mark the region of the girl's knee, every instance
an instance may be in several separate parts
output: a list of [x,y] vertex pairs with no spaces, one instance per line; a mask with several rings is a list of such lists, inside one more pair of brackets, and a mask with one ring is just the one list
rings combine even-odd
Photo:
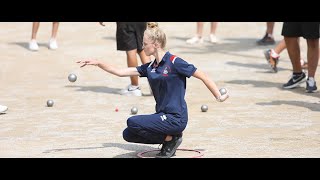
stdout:
[[137,126],[137,121],[136,123],[137,119],[135,116],[133,116],[127,119],[127,126],[129,127],[133,127]]
[[128,129],[127,128],[123,131],[122,136],[123,134],[123,139],[128,142],[132,142],[130,140],[131,135],[130,137],[130,133]]

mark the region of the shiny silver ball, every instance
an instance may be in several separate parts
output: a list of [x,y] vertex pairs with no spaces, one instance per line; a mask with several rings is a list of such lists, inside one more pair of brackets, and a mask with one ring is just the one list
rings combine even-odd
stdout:
[[77,76],[74,74],[69,74],[68,79],[70,82],[75,82],[77,80]]
[[138,108],[134,107],[131,109],[131,114],[137,114],[138,112]]
[[208,106],[206,105],[202,105],[201,107],[201,111],[204,112],[206,112],[208,110]]
[[47,102],[47,106],[50,107],[52,107],[54,105],[54,101],[52,100],[48,100]]
[[227,90],[225,88],[221,88],[219,91],[221,95],[223,95],[227,93]]

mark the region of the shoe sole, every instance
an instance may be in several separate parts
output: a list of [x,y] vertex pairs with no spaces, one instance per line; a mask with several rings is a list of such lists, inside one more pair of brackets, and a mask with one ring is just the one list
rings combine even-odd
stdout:
[[309,93],[314,93],[318,91],[316,90],[307,90],[304,92]]

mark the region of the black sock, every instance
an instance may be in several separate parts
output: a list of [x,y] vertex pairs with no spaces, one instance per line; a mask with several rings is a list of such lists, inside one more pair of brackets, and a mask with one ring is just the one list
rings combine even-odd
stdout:
[[302,74],[302,72],[298,72],[300,73],[293,73],[293,76],[301,76]]

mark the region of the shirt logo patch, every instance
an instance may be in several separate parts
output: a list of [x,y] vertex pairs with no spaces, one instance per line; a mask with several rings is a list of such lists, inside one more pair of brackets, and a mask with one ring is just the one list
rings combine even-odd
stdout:
[[168,75],[171,71],[170,67],[168,66],[167,65],[163,71],[162,75],[166,77],[168,76]]

